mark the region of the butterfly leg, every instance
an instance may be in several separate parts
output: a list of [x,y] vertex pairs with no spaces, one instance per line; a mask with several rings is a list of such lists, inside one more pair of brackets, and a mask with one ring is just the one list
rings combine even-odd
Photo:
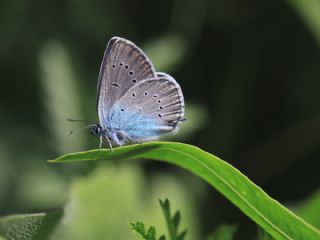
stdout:
[[99,149],[101,149],[103,142],[103,136],[101,134],[100,138]]
[[113,152],[113,150],[112,145],[110,140],[106,135],[105,138],[107,141],[112,152]]

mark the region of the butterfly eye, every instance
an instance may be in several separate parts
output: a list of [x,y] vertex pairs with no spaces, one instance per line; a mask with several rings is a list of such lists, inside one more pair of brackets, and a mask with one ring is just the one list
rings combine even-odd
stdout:
[[163,116],[160,114],[157,115],[161,118]]
[[157,98],[157,95],[152,96],[155,98]]

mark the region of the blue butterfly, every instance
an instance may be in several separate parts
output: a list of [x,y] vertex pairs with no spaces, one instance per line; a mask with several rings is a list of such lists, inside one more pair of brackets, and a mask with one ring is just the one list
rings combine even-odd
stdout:
[[167,74],[156,72],[151,62],[144,52],[133,43],[123,38],[117,37],[113,37],[109,42],[105,51],[99,74],[97,92],[97,105],[99,120],[99,124],[90,126],[90,132],[94,135],[100,137],[100,149],[104,140],[107,140],[111,149],[113,144],[120,146],[130,142],[137,143],[159,139],[160,134],[172,132],[176,129],[179,122],[184,120],[184,100],[181,88],[174,78]]

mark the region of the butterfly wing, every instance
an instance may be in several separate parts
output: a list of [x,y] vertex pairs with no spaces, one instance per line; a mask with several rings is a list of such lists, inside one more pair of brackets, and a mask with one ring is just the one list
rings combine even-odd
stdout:
[[97,104],[99,119],[101,126],[105,127],[105,123],[110,110],[116,101],[120,99],[131,87],[138,84],[142,80],[156,77],[155,70],[151,62],[141,49],[139,48],[133,43],[125,39],[118,37],[113,37],[109,42],[105,51],[102,63],[100,69],[97,93]]
[[179,122],[184,118],[184,98],[179,84],[170,76],[166,74],[164,74],[159,77],[144,80],[133,86],[127,91],[119,101],[117,101],[111,110],[108,121],[110,129],[120,131],[124,137],[136,142],[142,142],[158,138],[160,134],[170,132],[174,130]]

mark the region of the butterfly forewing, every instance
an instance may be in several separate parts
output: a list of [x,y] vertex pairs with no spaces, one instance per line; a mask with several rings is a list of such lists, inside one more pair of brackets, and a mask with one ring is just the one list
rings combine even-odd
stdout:
[[117,101],[132,87],[138,84],[140,81],[156,77],[156,74],[153,66],[151,62],[141,49],[131,42],[125,39],[117,37],[115,37],[110,40],[106,49],[100,71],[98,83],[98,87],[97,104],[100,123],[104,127],[109,113],[113,105]]

